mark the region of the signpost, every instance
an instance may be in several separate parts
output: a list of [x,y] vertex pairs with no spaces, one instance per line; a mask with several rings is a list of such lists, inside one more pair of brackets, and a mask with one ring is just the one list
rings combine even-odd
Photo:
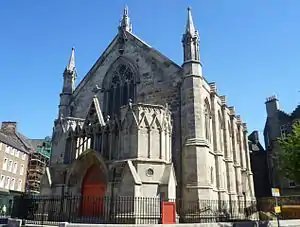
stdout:
[[278,227],[280,227],[279,216],[279,215],[281,212],[281,208],[278,204],[278,197],[280,197],[280,192],[279,188],[272,188],[272,196],[275,197],[275,205],[274,210],[276,214],[277,218]]

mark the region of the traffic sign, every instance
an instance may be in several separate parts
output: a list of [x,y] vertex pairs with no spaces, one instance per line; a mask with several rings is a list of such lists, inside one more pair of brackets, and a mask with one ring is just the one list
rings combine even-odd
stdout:
[[275,197],[280,197],[280,192],[279,188],[272,188],[272,196]]

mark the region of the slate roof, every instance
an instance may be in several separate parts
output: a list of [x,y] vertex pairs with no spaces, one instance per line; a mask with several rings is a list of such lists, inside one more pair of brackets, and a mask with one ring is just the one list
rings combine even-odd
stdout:
[[19,150],[27,153],[27,152],[24,148],[21,143],[17,141],[12,137],[5,134],[1,132],[0,133],[0,142],[1,142],[10,146]]

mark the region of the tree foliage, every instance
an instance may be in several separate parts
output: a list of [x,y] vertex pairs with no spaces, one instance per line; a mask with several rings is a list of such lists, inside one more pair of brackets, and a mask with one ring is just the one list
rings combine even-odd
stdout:
[[288,179],[293,180],[298,183],[300,183],[300,125],[298,122],[292,125],[292,132],[286,135],[286,137],[278,139],[280,150],[277,155],[278,159],[278,163],[280,171],[285,175]]

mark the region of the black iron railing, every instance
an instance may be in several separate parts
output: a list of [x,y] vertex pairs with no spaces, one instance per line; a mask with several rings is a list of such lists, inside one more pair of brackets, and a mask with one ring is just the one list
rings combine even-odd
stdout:
[[[87,223],[101,223],[138,224],[154,224],[162,222],[162,216],[167,214],[163,214],[163,201],[159,198],[135,197],[93,197],[75,196],[53,197],[31,196],[23,196],[14,198],[14,205],[12,211],[12,217],[19,218],[34,224],[51,224],[60,222]],[[234,201],[226,200],[222,201],[216,200],[209,200],[187,201],[178,199],[173,201],[168,201],[176,205],[176,215],[181,223],[225,222],[239,220],[249,220],[258,219],[256,202],[252,201]]]

